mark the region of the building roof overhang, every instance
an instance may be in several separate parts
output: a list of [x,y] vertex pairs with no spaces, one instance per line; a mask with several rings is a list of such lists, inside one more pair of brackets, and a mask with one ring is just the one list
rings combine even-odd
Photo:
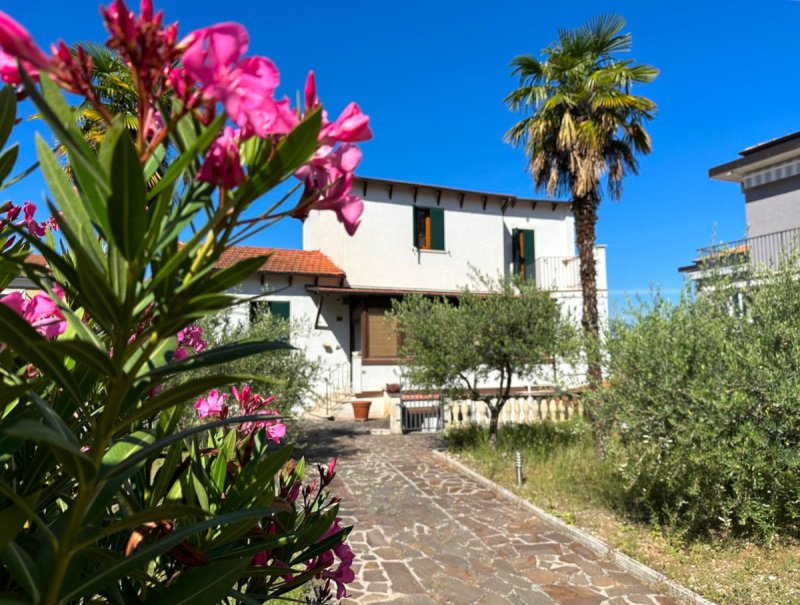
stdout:
[[[461,296],[463,292],[459,290],[440,290],[424,289],[402,288],[384,288],[349,286],[328,286],[310,285],[305,287],[310,292],[322,294],[332,294],[366,296],[395,296],[399,297],[412,294],[419,294],[427,296],[433,296],[453,298]],[[474,292],[480,296],[485,296],[491,294],[487,292]]]
[[368,199],[369,186],[374,184],[384,186],[391,192],[397,187],[405,187],[415,191],[426,189],[434,193],[448,192],[463,196],[469,195],[481,198],[486,202],[490,201],[504,205],[521,203],[534,205],[541,204],[552,204],[554,209],[558,207],[569,207],[572,202],[568,200],[521,197],[512,194],[469,189],[425,183],[391,179],[368,177],[357,175],[355,180],[361,187],[361,194]]
[[708,172],[709,177],[713,179],[741,183],[747,174],[777,164],[795,159],[800,158],[800,131],[798,131],[748,148],[740,152],[741,158],[710,168]]

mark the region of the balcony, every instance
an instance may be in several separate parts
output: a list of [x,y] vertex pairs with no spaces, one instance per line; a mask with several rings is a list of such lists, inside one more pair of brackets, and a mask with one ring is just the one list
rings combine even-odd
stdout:
[[719,268],[729,270],[738,270],[745,269],[752,273],[757,273],[778,268],[783,258],[800,256],[800,227],[787,230],[710,246],[698,249],[695,263],[701,268]]
[[569,257],[540,257],[535,260],[535,266],[536,284],[538,288],[558,291],[578,290],[581,288],[580,279],[580,261],[578,257],[573,256]]

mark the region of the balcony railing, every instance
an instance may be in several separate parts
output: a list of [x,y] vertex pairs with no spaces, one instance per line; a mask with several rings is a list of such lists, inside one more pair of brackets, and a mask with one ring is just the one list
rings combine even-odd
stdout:
[[536,284],[539,288],[560,291],[580,289],[580,262],[578,257],[540,257],[535,260]]
[[698,249],[696,262],[701,265],[718,267],[733,268],[746,267],[753,272],[776,269],[784,258],[800,256],[800,227],[787,230],[710,246]]

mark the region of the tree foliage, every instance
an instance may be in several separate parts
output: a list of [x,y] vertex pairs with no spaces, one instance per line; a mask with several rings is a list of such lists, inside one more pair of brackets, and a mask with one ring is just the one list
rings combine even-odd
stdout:
[[[288,348],[268,353],[246,357],[222,364],[222,371],[243,375],[252,375],[269,377],[269,391],[275,398],[272,408],[286,414],[308,402],[314,395],[314,384],[319,375],[320,367],[318,362],[309,358],[303,351],[295,348]],[[252,322],[240,323],[233,321],[230,314],[226,313],[213,316],[202,322],[204,334],[211,348],[222,346],[244,340],[258,340],[289,343],[293,340],[297,341],[310,327],[299,322],[292,322],[269,313],[259,314]],[[200,370],[200,375],[208,373],[208,370]]]
[[778,273],[761,277],[747,286],[718,280],[707,284],[699,296],[687,289],[675,305],[657,294],[651,301],[630,306],[626,315],[613,323],[608,341],[609,385],[596,393],[597,407],[611,436],[609,454],[626,489],[628,506],[637,514],[681,528],[695,535],[723,529],[735,534],[768,536],[778,531],[795,532],[800,515],[800,369],[800,283],[797,279],[798,266],[786,266]]
[[495,440],[499,415],[510,395],[513,380],[542,380],[546,374],[552,379],[557,362],[573,355],[575,348],[575,332],[569,319],[563,316],[561,308],[548,291],[541,290],[530,284],[478,277],[479,291],[463,290],[456,301],[412,295],[394,303],[391,315],[404,339],[401,354],[404,358],[405,372],[415,385],[442,390],[453,397],[466,396],[486,403],[490,411],[490,439]]
[[659,72],[653,67],[618,58],[619,53],[631,51],[631,35],[623,32],[625,20],[616,15],[602,15],[573,30],[560,30],[556,42],[543,49],[541,59],[528,55],[518,56],[512,62],[512,74],[518,76],[520,86],[505,98],[510,110],[528,114],[507,132],[505,140],[524,150],[535,186],[549,195],[564,194],[572,197],[583,297],[582,325],[588,338],[589,372],[597,383],[601,376],[597,339],[599,332],[594,251],[596,235],[595,229],[603,179],[612,199],[620,198],[624,175],[638,172],[637,154],[650,153],[651,141],[643,125],[654,116],[655,103],[633,92],[634,85],[650,83]]

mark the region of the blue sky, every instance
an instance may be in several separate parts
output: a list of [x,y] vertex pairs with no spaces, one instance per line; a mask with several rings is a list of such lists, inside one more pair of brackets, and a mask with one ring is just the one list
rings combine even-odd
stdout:
[[[608,244],[609,276],[612,299],[619,300],[622,292],[646,291],[653,283],[672,293],[682,284],[676,268],[692,259],[696,248],[709,243],[714,232],[718,240],[736,239],[745,233],[744,203],[736,185],[708,180],[709,167],[735,158],[739,149],[800,129],[800,80],[796,68],[800,54],[800,2],[785,0],[742,1],[599,1],[519,2],[357,0],[349,2],[284,2],[174,0],[158,2],[170,21],[179,20],[182,33],[218,21],[239,21],[249,28],[252,52],[271,57],[283,75],[280,93],[294,98],[310,68],[317,72],[319,96],[333,115],[353,99],[371,116],[375,139],[363,146],[362,175],[506,192],[522,196],[536,195],[524,170],[524,154],[502,143],[502,135],[515,120],[501,101],[515,85],[507,65],[516,54],[537,53],[555,38],[557,29],[575,27],[600,11],[623,14],[633,35],[633,59],[655,65],[662,71],[656,82],[638,91],[656,101],[660,112],[650,127],[654,152],[640,161],[640,176],[627,179],[622,201],[602,203],[597,241]],[[105,38],[95,1],[4,2],[2,8],[23,23],[43,46],[60,37],[68,42]],[[288,247],[300,245],[300,225],[287,221],[256,239],[255,244]],[[17,201],[41,199],[41,181],[31,179],[7,193]],[[33,128],[26,124],[15,136],[25,144],[31,140]]]

